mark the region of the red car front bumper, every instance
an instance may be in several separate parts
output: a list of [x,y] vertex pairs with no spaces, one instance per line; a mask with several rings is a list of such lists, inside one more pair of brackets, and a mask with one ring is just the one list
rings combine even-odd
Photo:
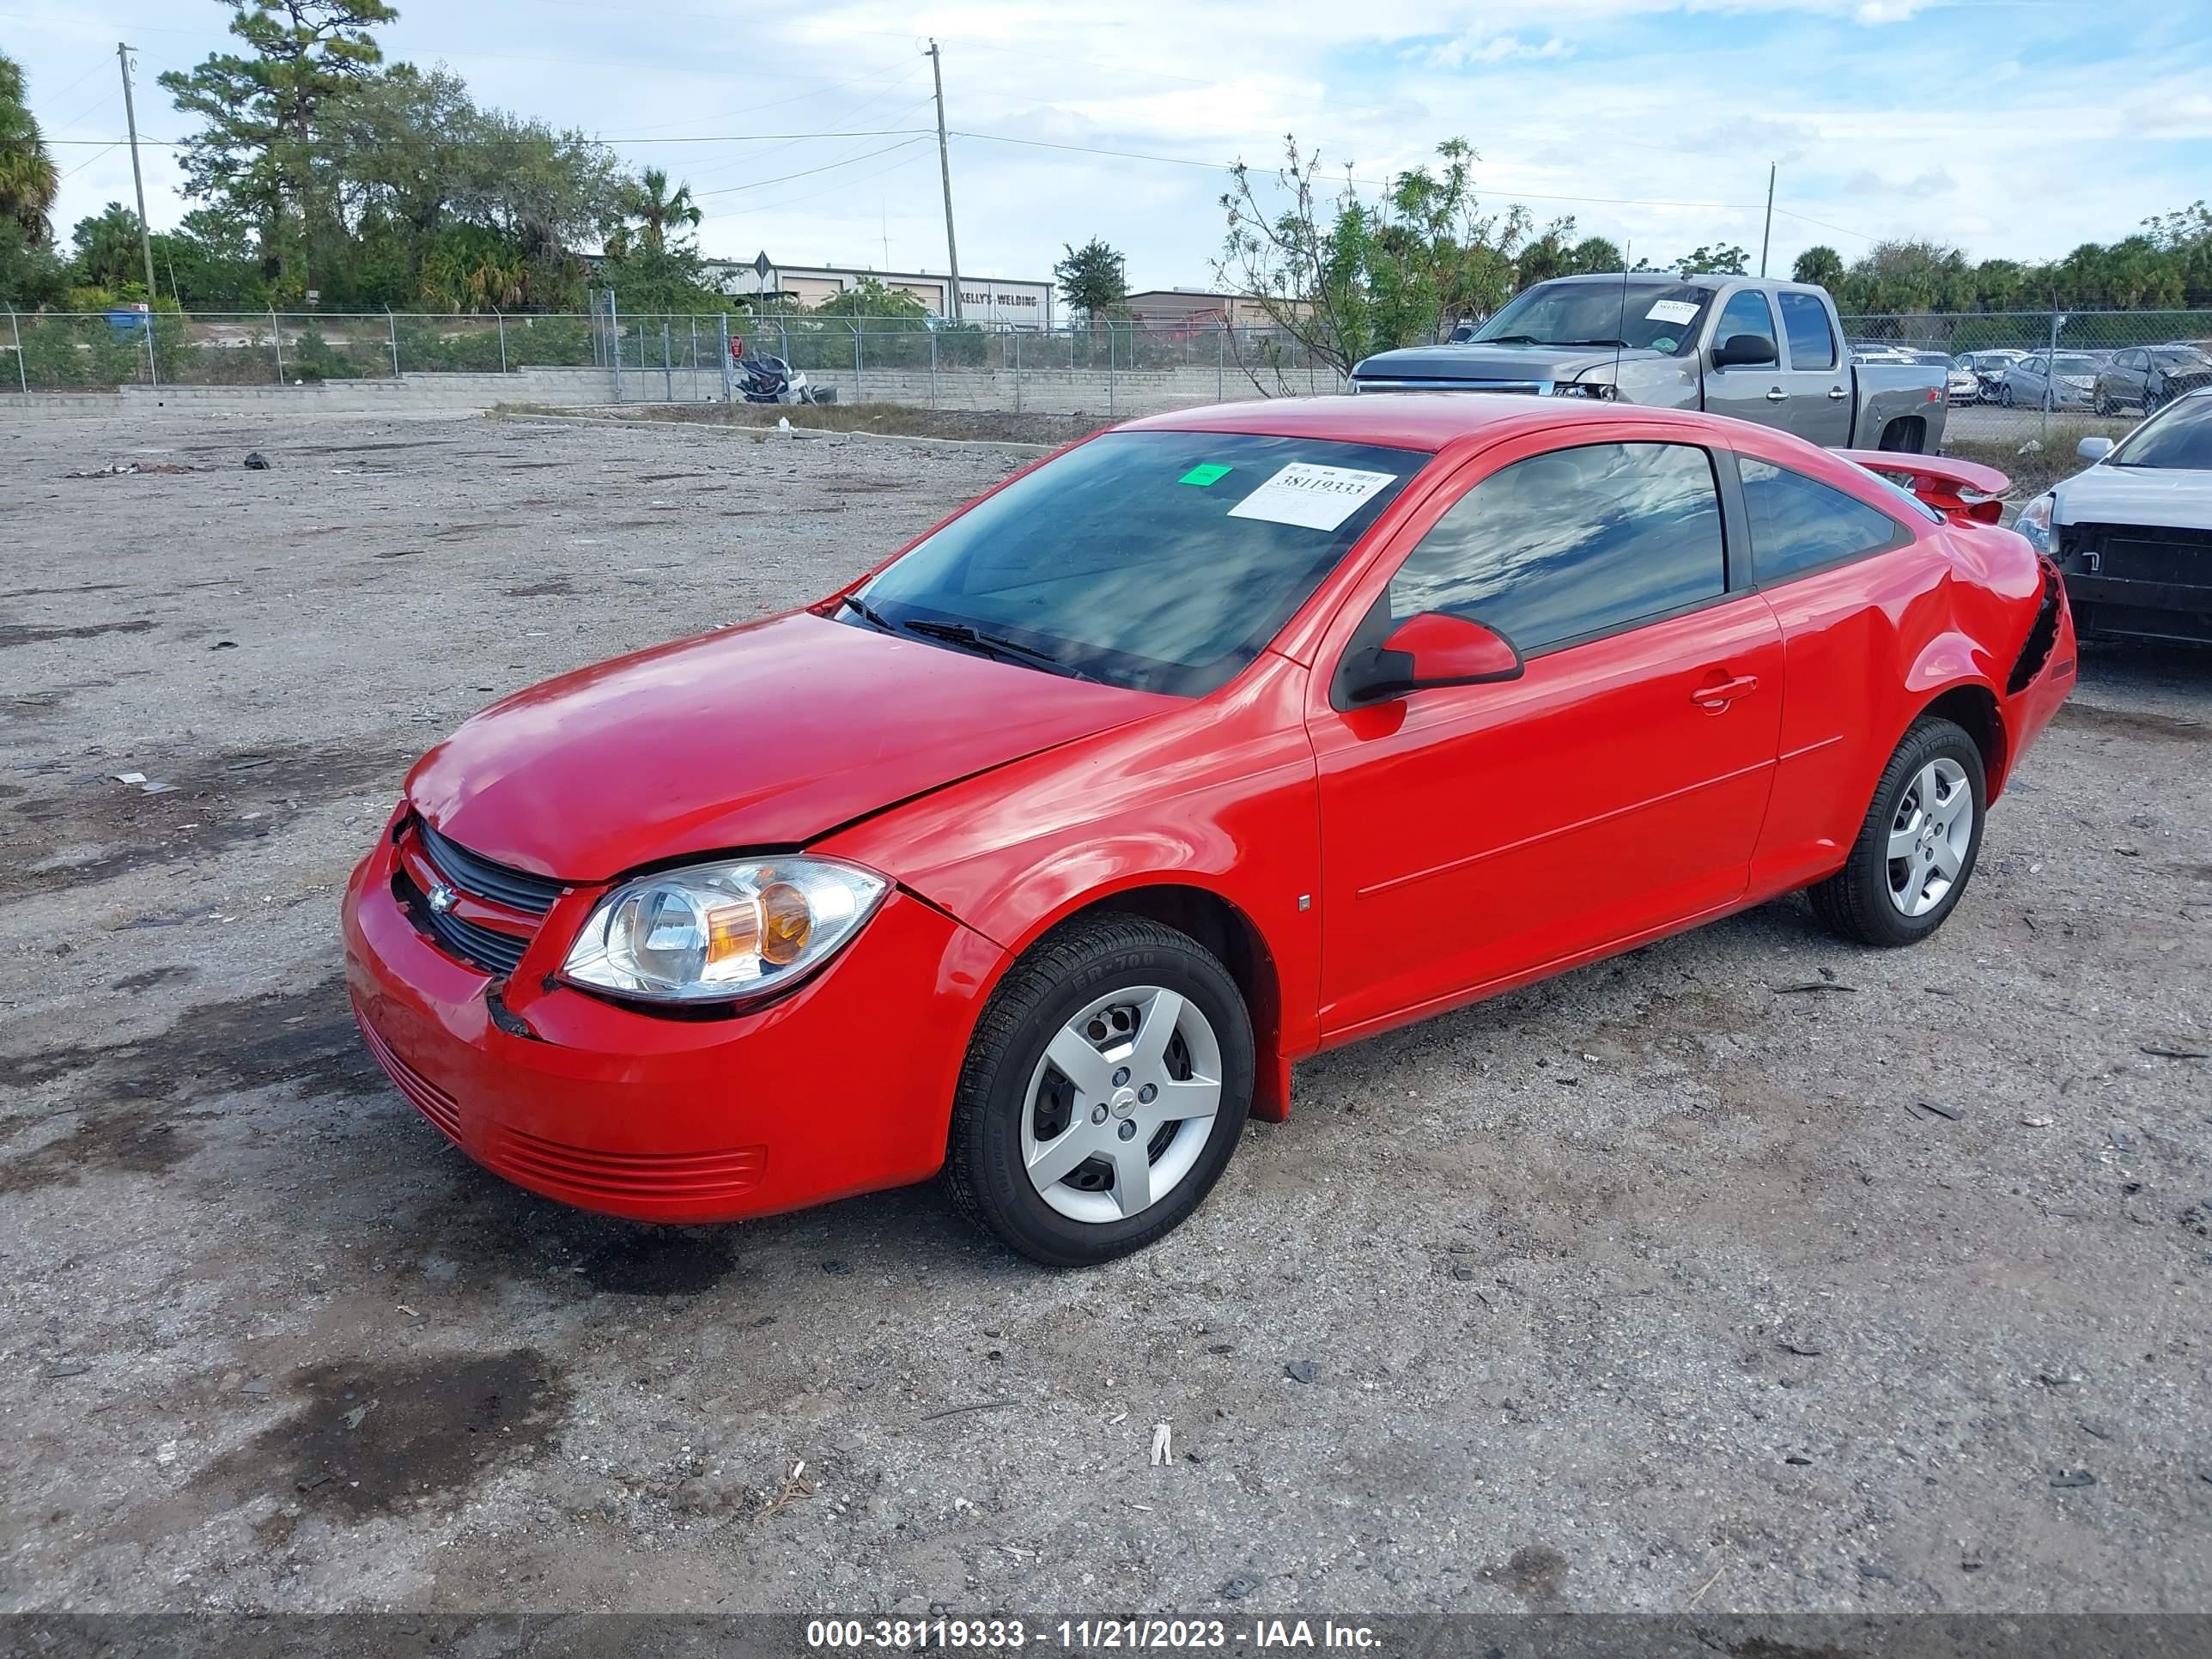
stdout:
[[591,1210],[664,1223],[720,1221],[772,1213],[925,1179],[941,1165],[956,1079],[981,999],[1004,953],[980,935],[897,890],[841,955],[811,981],[761,1012],[730,1018],[678,1019],[637,1012],[564,988],[514,1000],[527,1036],[495,1024],[486,996],[495,982],[419,933],[392,891],[394,848],[388,834],[355,872],[342,905],[349,993],[367,1042],[400,1092],[477,1163],[532,1191]]

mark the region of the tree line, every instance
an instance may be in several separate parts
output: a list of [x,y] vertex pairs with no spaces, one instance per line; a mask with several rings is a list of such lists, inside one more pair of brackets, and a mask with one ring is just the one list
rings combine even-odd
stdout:
[[0,293],[21,307],[94,311],[120,301],[208,310],[581,312],[592,276],[578,250],[603,246],[608,281],[638,310],[708,312],[731,303],[704,286],[690,233],[702,216],[689,189],[655,168],[629,173],[609,148],[581,133],[477,104],[463,79],[443,68],[386,62],[374,31],[398,15],[386,0],[216,0],[230,10],[229,33],[240,45],[158,80],[179,112],[198,122],[179,152],[191,209],[174,229],[153,234],[155,293],[147,293],[138,215],[119,203],[78,222],[64,247],[50,220],[59,180],[27,106],[21,70],[0,58]]

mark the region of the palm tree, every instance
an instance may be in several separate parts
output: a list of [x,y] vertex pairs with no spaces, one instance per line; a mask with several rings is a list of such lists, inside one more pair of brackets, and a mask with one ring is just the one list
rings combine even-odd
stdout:
[[641,222],[638,239],[644,247],[658,252],[665,248],[670,228],[696,228],[704,217],[687,184],[678,184],[672,193],[665,170],[648,167],[631,191],[628,213]]
[[15,61],[0,54],[0,215],[18,222],[33,245],[46,246],[52,241],[51,210],[57,198],[59,179],[36,121],[25,105],[22,71]]

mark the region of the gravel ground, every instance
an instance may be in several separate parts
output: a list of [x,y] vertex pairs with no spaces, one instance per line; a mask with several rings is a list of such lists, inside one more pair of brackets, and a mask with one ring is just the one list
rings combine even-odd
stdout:
[[[1840,946],[1791,901],[1299,1067],[1292,1121],[1254,1127],[1207,1206],[1161,1247],[1097,1273],[1047,1274],[969,1235],[927,1187],[727,1230],[652,1231],[558,1209],[468,1165],[387,1088],[355,1037],[340,988],[336,898],[412,756],[477,705],[562,668],[813,597],[1012,465],[1006,450],[575,422],[57,420],[9,431],[0,525],[0,1609],[488,1607],[1107,1613],[1138,1608],[1892,1610],[2212,1608],[2211,1063],[2212,658],[2104,648],[1993,820],[1972,894],[1932,943],[1900,955]],[[70,479],[68,471],[133,459],[195,471]],[[1155,1423],[1173,1425],[1175,1462],[1147,1465]]]

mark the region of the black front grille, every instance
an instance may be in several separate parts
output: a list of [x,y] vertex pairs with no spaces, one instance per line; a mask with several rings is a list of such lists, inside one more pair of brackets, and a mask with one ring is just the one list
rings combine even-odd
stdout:
[[530,940],[528,936],[502,933],[435,908],[404,871],[394,870],[392,884],[395,897],[416,926],[450,955],[487,973],[504,977],[511,974],[519,963]]
[[2097,554],[2097,574],[2118,580],[2212,586],[2212,531],[2163,527],[2089,524],[2076,527],[2069,539],[2075,548]]
[[472,853],[446,838],[418,814],[414,825],[425,855],[447,884],[459,892],[534,915],[544,915],[562,890],[562,883],[495,863]]

